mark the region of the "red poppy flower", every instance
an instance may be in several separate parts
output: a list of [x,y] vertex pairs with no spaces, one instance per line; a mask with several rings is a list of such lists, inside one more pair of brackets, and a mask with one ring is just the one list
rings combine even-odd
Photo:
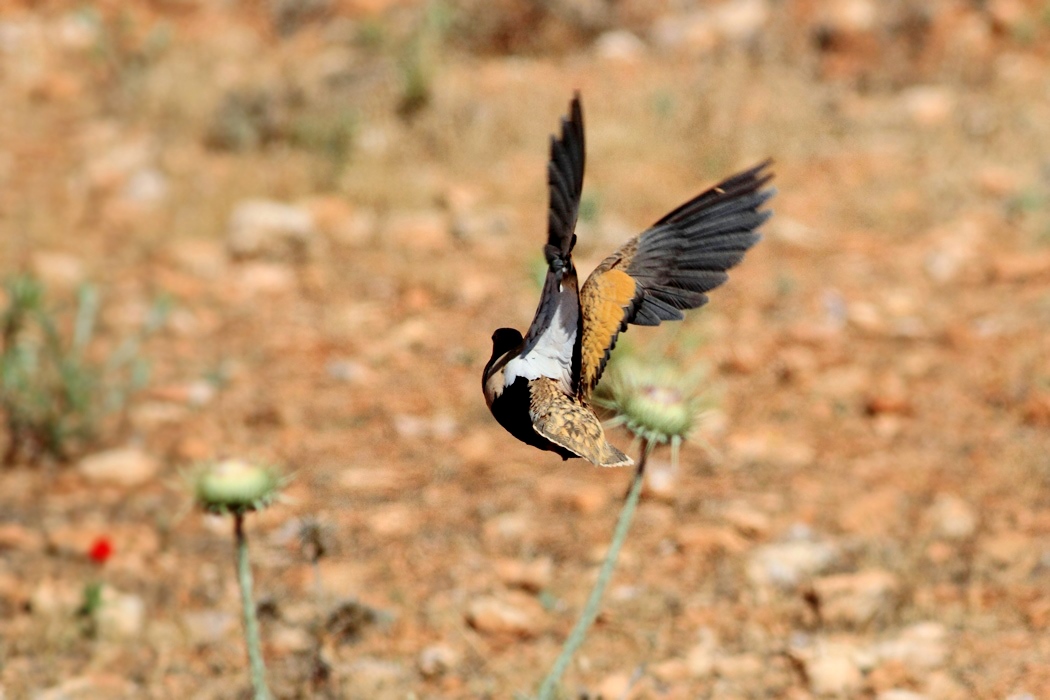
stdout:
[[109,539],[105,537],[99,537],[94,542],[88,552],[89,558],[97,564],[104,564],[113,553],[113,546]]

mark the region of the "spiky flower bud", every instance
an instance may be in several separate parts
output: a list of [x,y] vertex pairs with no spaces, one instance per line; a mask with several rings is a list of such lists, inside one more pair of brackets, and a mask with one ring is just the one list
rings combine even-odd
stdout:
[[670,443],[675,463],[680,445],[694,429],[703,405],[696,376],[684,375],[677,369],[667,364],[643,364],[631,358],[620,362],[614,369],[609,387],[598,399],[599,403],[617,414],[611,424],[622,425],[650,446]]
[[217,514],[233,513],[240,514],[263,509],[275,500],[279,493],[283,481],[275,469],[256,465],[242,460],[230,459],[200,469],[194,478],[194,489],[196,499],[201,508],[207,512]]

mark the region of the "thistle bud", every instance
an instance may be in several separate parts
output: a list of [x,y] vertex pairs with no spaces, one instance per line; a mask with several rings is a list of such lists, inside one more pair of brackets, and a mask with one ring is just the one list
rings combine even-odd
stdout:
[[608,390],[597,399],[599,403],[617,414],[611,424],[623,425],[636,436],[650,445],[671,444],[673,461],[677,462],[677,453],[681,444],[690,434],[696,425],[703,403],[697,387],[697,377],[683,374],[667,364],[644,364],[628,358],[615,367]]
[[263,509],[275,500],[279,493],[283,481],[275,469],[255,465],[242,460],[230,459],[201,469],[194,477],[194,489],[196,499],[201,508],[207,512],[217,514],[233,513],[240,514]]

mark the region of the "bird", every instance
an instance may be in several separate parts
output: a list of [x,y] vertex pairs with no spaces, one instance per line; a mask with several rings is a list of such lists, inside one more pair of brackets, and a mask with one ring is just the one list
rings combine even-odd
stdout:
[[547,241],[543,249],[547,270],[534,319],[525,334],[513,328],[498,328],[492,335],[492,355],[483,369],[482,384],[487,406],[499,424],[520,441],[568,459],[581,457],[600,467],[630,466],[633,460],[609,442],[590,400],[620,335],[630,325],[651,326],[684,318],[683,311],[703,306],[708,300],[707,293],[727,281],[727,274],[761,238],[757,230],[772,214],[762,206],[774,195],[770,159],[726,179],[680,205],[604,259],[580,287],[573,257],[585,166],[585,135],[580,93],[576,92],[560,125],[560,136],[551,135],[547,174],[549,197]]

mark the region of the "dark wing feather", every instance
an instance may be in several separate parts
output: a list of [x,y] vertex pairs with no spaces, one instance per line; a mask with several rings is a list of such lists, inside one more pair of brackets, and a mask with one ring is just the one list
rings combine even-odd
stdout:
[[571,101],[569,118],[562,117],[560,138],[551,137],[550,157],[548,165],[548,180],[550,200],[548,222],[548,239],[545,251],[549,264],[553,264],[552,258],[560,258],[566,262],[574,244],[574,231],[578,214],[585,164],[585,143],[582,110],[578,92]]
[[[568,391],[576,394],[579,371],[579,339],[581,327],[579,312],[578,282],[571,255],[576,239],[574,232],[578,213],[584,173],[585,155],[584,127],[579,93],[572,100],[568,117],[562,117],[560,134],[557,138],[552,135],[548,171],[549,194],[548,237],[544,250],[548,269],[537,311],[526,335],[520,356],[524,357],[535,350],[547,357],[555,357],[569,380]],[[557,329],[559,336],[548,336],[546,345],[542,342],[557,314],[561,323],[573,327]],[[569,341],[563,349],[552,338],[567,336]]]
[[577,393],[585,399],[598,382],[619,334],[629,324],[654,326],[664,321],[683,319],[683,310],[698,308],[708,301],[707,293],[728,280],[727,270],[741,261],[746,251],[760,239],[757,230],[772,214],[761,207],[775,194],[775,189],[764,187],[773,177],[767,170],[771,163],[767,161],[716,185],[667,214],[646,231],[626,243],[599,265],[582,287],[581,379]]

